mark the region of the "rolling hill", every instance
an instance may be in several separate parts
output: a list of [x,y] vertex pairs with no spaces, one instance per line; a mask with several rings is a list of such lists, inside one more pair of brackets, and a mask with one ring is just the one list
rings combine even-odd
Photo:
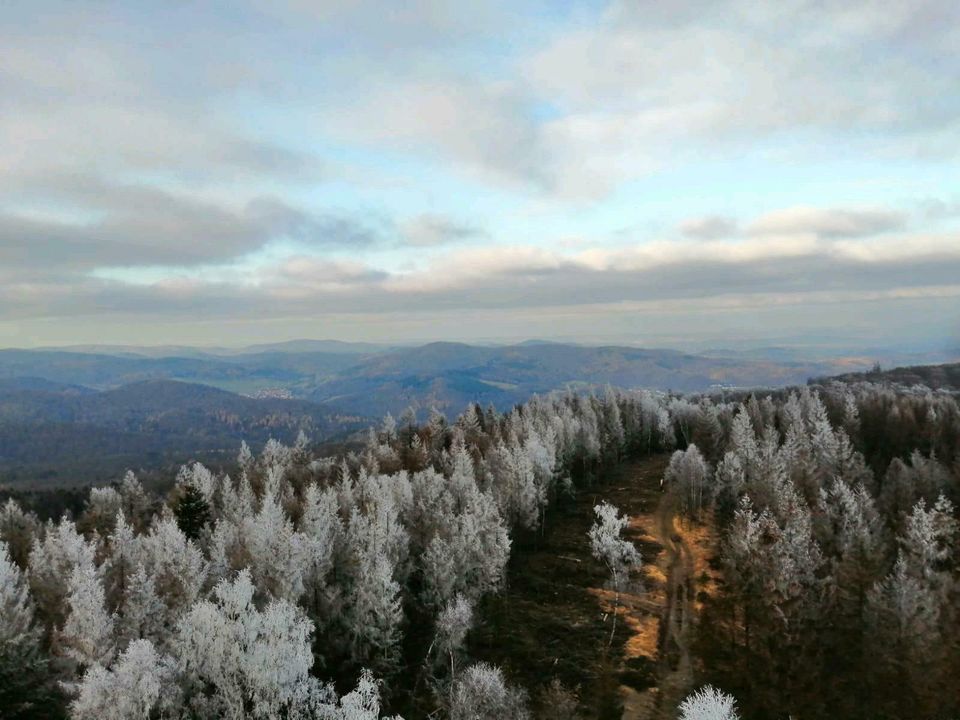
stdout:
[[99,353],[95,347],[70,350],[0,350],[0,483],[64,485],[114,479],[127,467],[167,470],[192,457],[215,463],[233,458],[241,439],[258,446],[272,436],[290,442],[302,427],[317,441],[342,437],[389,412],[397,414],[412,406],[423,419],[432,407],[452,417],[473,401],[503,410],[536,394],[564,388],[615,386],[695,392],[727,387],[781,387],[846,370],[869,368],[869,360],[803,362],[784,359],[702,356],[674,351],[532,342],[508,346],[477,346],[454,343],[433,343],[417,347],[396,348],[317,341],[298,341],[214,354],[202,352],[156,357],[126,346]]
[[935,390],[944,390],[960,392],[960,363],[950,363],[946,364],[900,367],[884,370],[873,370],[855,373],[847,373],[825,379],[846,382],[857,382],[864,381],[871,382],[890,383],[907,386],[922,385]]
[[809,378],[838,368],[827,362],[776,362],[741,359],[708,358],[669,350],[649,350],[611,346],[595,347],[561,344],[526,344],[503,347],[481,347],[450,343],[437,343],[362,358],[354,365],[305,390],[304,396],[317,402],[376,417],[409,406],[426,411],[433,406],[444,413],[459,413],[468,402],[492,403],[501,410],[533,395],[565,387],[602,386],[609,383],[624,388],[649,388],[689,392],[706,391],[720,386],[741,387],[775,387],[806,382]]
[[43,387],[33,380],[22,382],[0,381],[0,483],[20,484],[25,482],[64,485],[115,479],[128,467],[153,469],[173,466],[193,458],[215,463],[234,458],[242,439],[256,447],[272,437],[291,443],[302,428],[312,440],[323,440],[350,432],[368,424],[363,418],[346,416],[306,401],[248,398],[208,386],[164,380],[143,381],[101,392],[50,383]]

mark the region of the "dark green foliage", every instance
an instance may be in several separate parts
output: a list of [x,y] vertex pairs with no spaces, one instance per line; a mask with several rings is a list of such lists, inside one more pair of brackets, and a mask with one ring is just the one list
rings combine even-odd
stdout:
[[193,484],[187,484],[183,486],[181,494],[174,508],[174,513],[177,519],[178,526],[188,539],[194,540],[198,539],[204,527],[210,520],[210,507],[200,491]]
[[0,644],[0,716],[5,720],[54,720],[67,717],[66,701],[55,676],[50,670],[48,662],[35,645],[22,644],[7,646]]

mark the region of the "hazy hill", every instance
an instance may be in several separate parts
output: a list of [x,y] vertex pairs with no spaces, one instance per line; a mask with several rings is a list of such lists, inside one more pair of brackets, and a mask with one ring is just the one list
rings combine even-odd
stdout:
[[50,484],[69,484],[114,479],[128,467],[158,468],[196,458],[215,461],[234,457],[242,439],[257,447],[272,437],[291,443],[301,428],[315,441],[346,433],[368,424],[365,420],[338,414],[308,401],[248,398],[207,386],[162,380],[141,382],[102,392],[85,392],[54,385],[44,388],[16,387],[17,383],[5,382],[0,386],[0,483],[40,481]]
[[772,362],[742,359],[707,358],[668,350],[648,350],[613,346],[595,347],[550,343],[526,344],[503,347],[481,347],[452,343],[436,343],[362,358],[358,363],[305,391],[305,398],[375,416],[410,405],[426,410],[433,406],[446,413],[458,412],[469,402],[491,403],[502,409],[536,394],[573,385],[603,386],[607,383],[626,388],[643,387],[690,392],[707,390],[721,385],[742,387],[779,386],[806,382],[809,378],[837,368],[828,362]]
[[227,358],[236,356],[266,352],[293,353],[322,353],[356,355],[390,351],[391,346],[371,343],[322,340],[299,339],[284,342],[256,344],[242,347],[163,345],[146,346],[130,345],[75,345],[41,348],[42,351],[153,358],[172,357],[195,358]]
[[478,346],[455,343],[433,343],[418,347],[388,349],[382,346],[328,341],[298,341],[253,347],[226,355],[155,357],[132,354],[129,347],[121,354],[43,350],[0,350],[0,378],[37,377],[60,383],[107,389],[145,380],[164,379],[206,384],[250,396],[264,390],[279,390],[352,413],[375,416],[399,412],[409,405],[424,410],[434,407],[450,414],[460,412],[468,402],[492,403],[501,409],[540,393],[572,385],[607,385],[698,391],[724,386],[779,386],[806,382],[808,378],[869,367],[869,360],[832,360],[808,362],[764,358],[704,356],[668,350],[652,350],[612,346],[596,347],[557,343],[531,342],[508,346]]
[[324,353],[302,353],[263,352],[227,357],[149,357],[127,354],[120,355],[46,350],[0,350],[0,380],[30,376],[61,383],[80,385],[98,389],[107,389],[145,380],[164,379],[206,384],[241,393],[252,393],[262,388],[275,386],[290,387],[307,381],[314,382],[354,364],[359,356],[340,352]]
[[884,370],[842,374],[828,379],[844,382],[857,382],[861,381],[878,382],[888,382],[907,386],[924,385],[933,389],[942,389],[956,391],[960,391],[960,363],[947,363],[949,364],[901,367]]

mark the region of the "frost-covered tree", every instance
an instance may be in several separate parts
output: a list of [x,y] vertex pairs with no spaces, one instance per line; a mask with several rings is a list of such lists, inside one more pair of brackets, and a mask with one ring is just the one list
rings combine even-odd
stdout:
[[21,571],[11,560],[7,544],[0,540],[0,644],[15,646],[37,640],[33,625],[33,608],[27,585]]
[[114,633],[114,616],[107,611],[103,586],[100,574],[92,563],[83,562],[75,567],[68,582],[66,603],[68,608],[67,620],[59,636],[59,644],[65,654],[84,667],[109,664],[115,652]]
[[928,579],[911,574],[908,560],[901,551],[891,574],[875,585],[868,595],[865,615],[867,623],[868,652],[871,659],[868,666],[871,672],[876,675],[881,686],[889,684],[899,686],[901,698],[909,698],[912,711],[900,700],[904,711],[926,717],[939,703],[938,697],[948,670],[944,660],[948,645],[944,642],[941,613],[942,601],[936,589],[931,587]]
[[732,696],[708,685],[693,693],[683,700],[679,707],[679,720],[739,720],[739,716],[736,710],[736,701]]
[[198,716],[232,718],[275,718],[283,716],[315,692],[316,682],[310,675],[313,658],[310,644],[311,624],[295,606],[284,600],[273,600],[261,611],[253,602],[255,590],[250,573],[244,569],[234,581],[220,581],[214,592],[214,601],[202,600],[195,604],[179,623],[173,649],[184,684],[187,707]]
[[23,511],[19,504],[11,497],[0,509],[0,541],[6,543],[12,561],[22,569],[26,569],[31,546],[39,530],[39,524],[35,515]]
[[622,531],[629,523],[629,517],[619,515],[618,508],[604,502],[594,507],[597,520],[588,533],[593,557],[605,565],[610,575],[610,583],[615,593],[612,628],[610,638],[611,644],[615,633],[617,616],[620,603],[620,595],[627,586],[631,573],[640,569],[641,557],[633,543],[622,538]]
[[709,503],[712,497],[711,477],[712,471],[695,444],[691,444],[685,451],[677,450],[673,454],[664,476],[664,485],[679,499],[682,510],[689,516],[699,520],[704,507]]
[[832,566],[840,601],[848,605],[847,611],[852,617],[852,622],[856,623],[862,612],[867,592],[878,574],[886,556],[884,527],[872,497],[863,485],[852,488],[839,478],[828,491],[822,491],[818,515],[827,526],[824,541]]
[[41,633],[34,623],[34,609],[25,577],[19,567],[11,560],[6,543],[0,540],[0,710],[5,718],[40,718],[45,712],[54,716],[60,703],[60,696],[50,674],[47,660],[41,648]]
[[57,526],[48,525],[42,540],[35,539],[30,553],[28,574],[31,592],[37,605],[38,617],[48,630],[61,626],[65,619],[67,604],[68,582],[75,568],[79,565],[95,566],[96,545],[81,536],[72,521],[63,519]]
[[277,500],[269,492],[263,499],[260,511],[246,522],[242,530],[249,555],[251,572],[258,591],[273,597],[296,602],[304,592],[304,574],[307,569],[306,540],[302,534],[295,532],[293,524]]
[[158,654],[151,642],[147,640],[136,640],[120,655],[115,665],[108,670],[98,663],[88,669],[79,684],[77,697],[71,705],[72,720],[147,720],[160,716],[167,716],[167,712],[175,707],[177,689],[174,683],[174,668],[171,660]]
[[530,716],[527,707],[527,697],[523,691],[510,687],[506,682],[500,669],[485,663],[477,663],[467,668],[451,686],[449,704],[449,720],[503,720],[507,718],[514,720],[528,720]]
[[949,577],[945,570],[954,553],[957,535],[960,525],[954,515],[955,511],[951,502],[941,495],[934,506],[929,511],[922,500],[917,503],[906,520],[904,533],[901,539],[901,545],[910,568],[913,573],[930,581],[933,586],[945,591],[950,583]]
[[84,511],[78,522],[78,529],[85,533],[94,531],[103,536],[109,535],[112,530],[118,513],[122,506],[122,497],[113,487],[104,487],[91,489]]
[[142,485],[134,473],[128,469],[121,481],[119,491],[121,498],[121,505],[125,518],[135,529],[142,529],[146,527],[150,504],[150,500]]
[[128,578],[120,605],[116,624],[119,646],[124,647],[131,641],[139,639],[149,639],[156,643],[164,642],[164,618],[165,606],[157,594],[153,576],[149,576],[141,563]]
[[[377,682],[368,670],[364,669],[354,690],[338,699],[332,689],[327,687],[316,696],[303,711],[293,713],[292,718],[312,718],[316,720],[378,720],[381,716],[381,705],[380,690]],[[403,720],[398,715],[391,720]]]
[[180,618],[199,599],[207,575],[208,563],[196,543],[185,536],[174,519],[170,516],[154,520],[149,533],[138,537],[140,548],[140,559],[147,574],[152,577],[157,595],[163,603],[162,623],[169,633]]
[[313,614],[319,613],[323,605],[327,587],[327,578],[333,568],[336,546],[343,531],[343,525],[338,514],[338,502],[336,492],[330,488],[322,491],[316,483],[312,483],[306,488],[299,528],[303,541],[304,581],[306,596],[305,602],[310,607]]
[[377,542],[370,520],[355,510],[347,525],[345,536],[349,579],[344,588],[345,604],[340,619],[348,640],[351,655],[355,661],[373,662],[386,668],[394,665],[397,659],[396,653],[401,636],[400,627],[403,617],[399,585],[394,578],[394,567],[383,545]]
[[462,594],[458,594],[440,613],[437,619],[434,640],[431,648],[439,662],[449,662],[450,679],[455,679],[457,661],[463,649],[467,635],[474,625],[474,604]]
[[107,557],[103,565],[104,581],[108,608],[115,610],[123,606],[130,579],[140,562],[139,544],[135,537],[133,528],[127,523],[124,512],[119,510],[114,525],[114,529],[109,538],[107,546]]

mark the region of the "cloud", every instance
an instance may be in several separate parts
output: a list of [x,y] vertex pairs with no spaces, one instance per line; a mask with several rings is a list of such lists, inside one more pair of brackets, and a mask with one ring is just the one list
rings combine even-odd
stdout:
[[[960,104],[952,85],[960,64],[951,50],[960,40],[960,8],[946,0],[928,0],[917,7],[877,7],[873,0],[831,5],[787,2],[760,9],[745,0],[706,3],[681,1],[656,9],[650,3],[612,2],[597,18],[561,26],[536,47],[527,47],[493,79],[457,69],[424,70],[424,64],[394,67],[374,78],[361,98],[340,103],[330,111],[332,127],[354,142],[431,153],[462,174],[493,184],[524,187],[563,199],[598,201],[624,184],[670,166],[752,150],[768,139],[790,155],[790,138],[802,135],[847,145],[857,143],[884,154],[944,156],[960,135]],[[804,160],[809,156],[809,141],[801,144]]]
[[429,247],[485,237],[486,233],[479,228],[466,224],[460,223],[446,216],[435,214],[422,214],[411,218],[399,224],[399,229],[404,241],[408,245],[416,247]]
[[[835,3],[677,0],[669,3],[614,1],[599,7],[496,2],[468,10],[432,0],[418,0],[387,8],[374,2],[248,2],[231,9],[192,4],[37,3],[12,6],[0,23],[0,302],[4,317],[28,330],[87,314],[108,324],[118,316],[186,322],[202,317],[242,325],[250,318],[380,317],[440,312],[529,314],[559,306],[586,318],[599,307],[681,301],[708,314],[731,298],[840,297],[839,293],[926,292],[955,285],[958,240],[949,223],[955,209],[948,199],[917,206],[910,193],[935,194],[960,148],[960,97],[953,88],[960,69],[960,5],[942,0],[887,4],[869,0]],[[663,228],[708,206],[724,213],[692,217],[657,237],[616,228]],[[910,215],[883,206],[892,196],[914,204]],[[755,208],[794,204],[757,217]]]
[[57,218],[10,213],[0,214],[0,262],[43,273],[61,267],[82,271],[104,266],[194,265],[235,259],[280,240],[294,241],[316,248],[362,249],[382,241],[380,228],[352,217],[309,212],[273,198],[259,197],[235,206],[200,200],[142,185],[115,186],[93,178],[68,178],[58,185],[53,182],[46,187],[49,197],[79,209],[80,219],[68,221]]
[[421,153],[440,159],[452,159],[459,163],[459,172],[494,183],[542,185],[547,182],[546,169],[549,164],[536,123],[530,116],[529,100],[511,83],[488,83],[461,78],[430,80],[403,80],[369,88],[369,93],[352,105],[345,103],[330,112],[329,129],[341,137],[355,142],[376,144],[403,151]]
[[960,198],[951,200],[946,200],[938,198],[932,198],[926,200],[921,203],[921,210],[926,217],[933,220],[940,220],[960,217]]
[[753,235],[776,235],[785,236],[807,233],[830,238],[854,238],[903,229],[906,224],[906,217],[903,213],[877,209],[848,210],[844,209],[825,209],[809,207],[795,207],[775,211],[758,218],[749,225],[748,232]]
[[689,238],[705,240],[717,239],[734,235],[738,229],[736,221],[731,218],[715,215],[693,218],[683,221],[679,227],[681,234]]
[[771,243],[770,238],[749,236],[721,240],[661,241],[569,252],[524,246],[451,248],[416,270],[388,270],[356,260],[338,260],[316,255],[286,257],[273,264],[223,274],[212,272],[180,277],[173,271],[167,280],[134,284],[85,279],[65,293],[63,287],[42,291],[43,283],[14,282],[4,288],[6,304],[23,314],[76,314],[99,309],[103,312],[151,312],[159,308],[169,316],[190,315],[203,306],[205,317],[239,318],[273,316],[301,317],[319,313],[390,313],[448,309],[499,310],[676,300],[691,301],[707,310],[726,297],[774,296],[786,299],[824,293],[885,293],[892,289],[920,296],[937,288],[958,288],[956,278],[960,276],[960,243],[955,233],[895,234],[858,238],[791,236]]

